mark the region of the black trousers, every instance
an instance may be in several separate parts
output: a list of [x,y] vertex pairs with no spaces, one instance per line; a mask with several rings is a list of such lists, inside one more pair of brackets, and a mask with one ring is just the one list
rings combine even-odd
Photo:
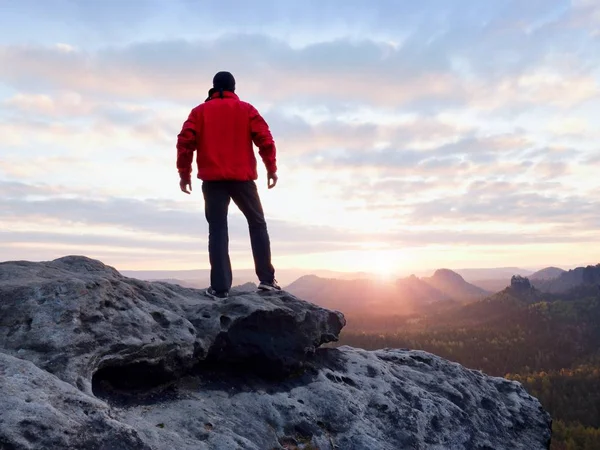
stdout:
[[229,240],[227,216],[230,199],[234,202],[247,219],[256,274],[261,282],[270,282],[274,280],[274,269],[271,262],[271,253],[269,236],[262,206],[258,193],[255,181],[206,181],[201,185],[205,202],[205,211],[206,219],[209,225],[209,243],[208,248],[211,267],[211,287],[217,291],[229,291],[232,284],[232,271],[229,253]]

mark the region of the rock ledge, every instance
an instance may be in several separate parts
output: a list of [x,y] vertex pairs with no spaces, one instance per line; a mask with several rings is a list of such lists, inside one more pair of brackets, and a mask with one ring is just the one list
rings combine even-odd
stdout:
[[425,352],[404,350],[365,351],[350,348],[318,349],[322,344],[337,340],[345,321],[342,314],[307,303],[285,292],[261,294],[241,290],[225,301],[214,301],[199,291],[165,283],[151,283],[124,277],[113,268],[84,257],[71,256],[45,263],[0,262],[0,450],[43,449],[269,449],[371,450],[424,449],[547,449],[550,437],[550,419],[537,400],[527,394],[518,383],[486,376]]

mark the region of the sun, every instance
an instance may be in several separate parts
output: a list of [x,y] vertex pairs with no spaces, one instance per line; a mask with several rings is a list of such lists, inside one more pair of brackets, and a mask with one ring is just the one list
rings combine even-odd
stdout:
[[375,268],[376,272],[375,274],[378,279],[385,281],[390,281],[394,276],[395,271],[392,265],[387,261],[380,261],[375,264]]
[[365,271],[374,275],[375,278],[382,281],[391,281],[397,277],[398,273],[398,264],[399,256],[397,251],[385,250],[373,251],[365,252],[365,262],[366,264]]

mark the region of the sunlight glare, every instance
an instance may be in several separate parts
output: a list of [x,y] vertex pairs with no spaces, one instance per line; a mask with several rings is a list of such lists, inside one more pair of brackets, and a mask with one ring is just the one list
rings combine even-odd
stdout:
[[369,253],[365,252],[365,261],[368,265],[365,267],[365,271],[374,275],[378,279],[382,281],[391,281],[398,276],[398,262],[399,256],[397,251],[383,250],[378,251],[370,251]]

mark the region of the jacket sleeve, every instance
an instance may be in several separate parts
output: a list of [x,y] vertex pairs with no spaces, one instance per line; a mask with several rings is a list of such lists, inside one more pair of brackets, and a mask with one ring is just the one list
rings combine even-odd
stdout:
[[192,111],[187,119],[184,123],[181,131],[178,136],[177,145],[177,169],[182,180],[191,180],[193,158],[193,154],[196,149],[196,143],[197,129],[194,111]]
[[259,153],[269,174],[277,172],[276,155],[276,149],[274,140],[272,136],[268,125],[264,119],[254,107],[250,105],[250,114],[251,134],[253,142],[259,149]]

